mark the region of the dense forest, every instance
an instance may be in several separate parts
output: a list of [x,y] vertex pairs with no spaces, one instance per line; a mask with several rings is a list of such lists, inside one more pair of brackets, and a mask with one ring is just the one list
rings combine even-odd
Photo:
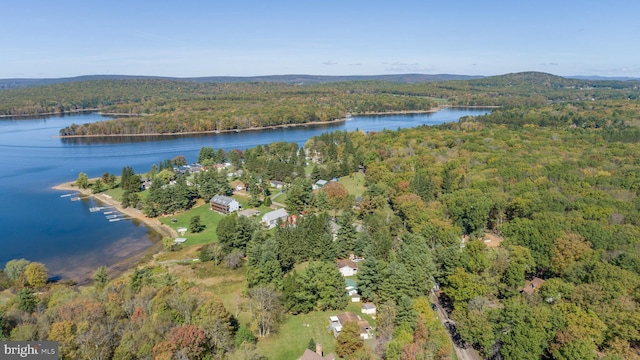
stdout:
[[418,83],[404,83],[381,81],[355,81],[319,84],[294,84],[271,82],[237,83],[216,83],[155,79],[94,80],[12,90],[0,91],[0,115],[11,116],[63,113],[90,110],[131,116],[98,123],[71,126],[60,131],[61,136],[159,134],[170,134],[190,132],[219,131],[329,121],[343,118],[349,114],[380,112],[423,111],[442,105],[459,106],[493,106],[536,105],[587,100],[636,100],[640,83],[633,81],[596,81],[569,79],[541,73],[518,73],[481,79]]
[[[393,217],[386,217],[387,238],[378,240],[380,232],[375,233],[370,245],[386,244],[385,250],[372,257],[370,252],[359,275],[377,273],[380,268],[390,268],[406,242],[402,234],[418,235],[427,240],[436,266],[431,274],[438,283],[462,337],[488,358],[521,359],[551,358],[556,359],[635,359],[639,357],[640,330],[640,231],[640,149],[638,136],[624,137],[630,123],[638,123],[640,106],[637,102],[589,102],[581,103],[498,109],[489,115],[440,126],[371,134],[352,134],[352,145],[363,153],[368,189],[360,205],[360,214],[366,218],[393,209]],[[385,298],[384,276],[362,292],[377,300]],[[535,276],[546,281],[531,294],[522,293],[525,282]],[[501,246],[488,248],[483,240],[488,233],[504,236]],[[317,139],[306,144],[312,150]],[[403,292],[402,288],[395,288],[393,293]],[[468,235],[461,244],[461,234]]]
[[[378,305],[374,342],[365,346],[357,337],[338,336],[335,341],[336,354],[347,359],[453,359],[454,355],[447,332],[435,315],[428,297],[436,293],[452,320],[450,332],[487,359],[640,359],[640,106],[637,83],[605,82],[594,84],[531,73],[437,85],[367,83],[326,85],[328,94],[345,93],[352,86],[361,97],[385,89],[383,96],[448,98],[450,102],[473,99],[503,106],[486,115],[437,126],[376,132],[333,132],[314,137],[304,145],[277,143],[240,151],[202,148],[198,161],[211,166],[226,161],[245,185],[252,206],[268,206],[268,180],[284,181],[285,208],[300,218],[267,231],[252,219],[227,214],[216,225],[217,240],[198,247],[199,262],[174,273],[165,264],[147,263],[112,281],[103,267],[94,274],[95,285],[81,288],[43,282],[43,265],[14,259],[0,274],[0,286],[12,288],[16,296],[1,307],[2,337],[13,340],[46,339],[60,341],[68,358],[240,358],[261,359],[260,345],[282,336],[280,326],[290,318],[318,312],[343,310],[349,305],[335,260],[352,253],[365,259],[358,265],[357,286],[362,299]],[[188,176],[173,173],[173,166],[186,163],[180,156],[152,168],[153,187],[139,194],[140,179],[126,166],[120,179],[129,206],[139,207],[150,216],[180,212],[217,193],[231,193],[227,174],[214,171]],[[242,291],[233,298],[207,277],[238,278]],[[359,176],[364,178],[363,193],[353,194],[342,183]],[[292,90],[288,85],[240,84],[250,98],[254,86]],[[344,178],[313,192],[316,179]],[[113,177],[106,173],[100,183],[115,187]]]

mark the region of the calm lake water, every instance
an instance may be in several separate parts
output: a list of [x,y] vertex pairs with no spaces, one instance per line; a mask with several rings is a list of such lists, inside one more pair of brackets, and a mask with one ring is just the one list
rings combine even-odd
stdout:
[[34,119],[0,120],[0,148],[2,155],[0,170],[0,268],[10,259],[21,258],[45,263],[54,277],[80,277],[91,274],[100,265],[109,266],[149,247],[157,234],[141,224],[130,221],[108,222],[103,215],[90,213],[89,208],[97,204],[91,199],[73,202],[68,198],[61,198],[62,192],[50,189],[54,185],[76,179],[79,172],[85,172],[91,177],[97,177],[108,171],[120,176],[122,166],[132,166],[136,172],[147,172],[153,164],[178,155],[184,155],[189,162],[194,162],[200,149],[205,146],[227,150],[248,148],[277,141],[295,142],[302,145],[312,136],[335,130],[350,131],[358,130],[371,131],[388,130],[457,121],[461,116],[486,114],[488,109],[446,109],[436,113],[411,115],[357,116],[345,122],[337,124],[189,137],[131,138],[125,142],[115,139],[57,139],[58,130],[73,123],[88,123],[108,119],[97,114],[85,114]]

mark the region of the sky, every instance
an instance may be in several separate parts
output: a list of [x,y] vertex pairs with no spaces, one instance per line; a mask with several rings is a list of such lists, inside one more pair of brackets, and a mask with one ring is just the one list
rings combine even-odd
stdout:
[[586,75],[640,77],[640,0],[595,1],[591,0],[508,0],[472,0],[316,1],[296,0],[245,1],[189,0],[178,1],[102,0],[1,0],[0,5],[0,78],[50,78],[105,74],[167,76],[174,77],[283,75],[288,74],[333,75],[374,75],[412,73],[432,74],[495,75],[525,71],[541,71],[563,76]]

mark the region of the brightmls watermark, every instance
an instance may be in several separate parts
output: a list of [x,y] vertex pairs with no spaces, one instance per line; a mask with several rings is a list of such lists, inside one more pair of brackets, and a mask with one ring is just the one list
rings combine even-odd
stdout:
[[4,360],[23,359],[50,360],[58,360],[58,342],[52,341],[0,341],[0,359]]

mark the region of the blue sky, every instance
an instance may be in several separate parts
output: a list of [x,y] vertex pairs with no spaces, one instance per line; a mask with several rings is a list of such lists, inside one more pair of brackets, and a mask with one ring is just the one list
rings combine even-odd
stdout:
[[640,0],[592,1],[557,0],[483,1],[452,0],[448,1],[348,1],[205,1],[179,1],[3,0],[0,4],[0,78],[38,78],[104,74],[149,75],[184,77],[205,76],[246,76],[284,74],[347,75],[370,75],[403,73],[493,75],[524,71],[540,71],[563,75],[640,76]]

